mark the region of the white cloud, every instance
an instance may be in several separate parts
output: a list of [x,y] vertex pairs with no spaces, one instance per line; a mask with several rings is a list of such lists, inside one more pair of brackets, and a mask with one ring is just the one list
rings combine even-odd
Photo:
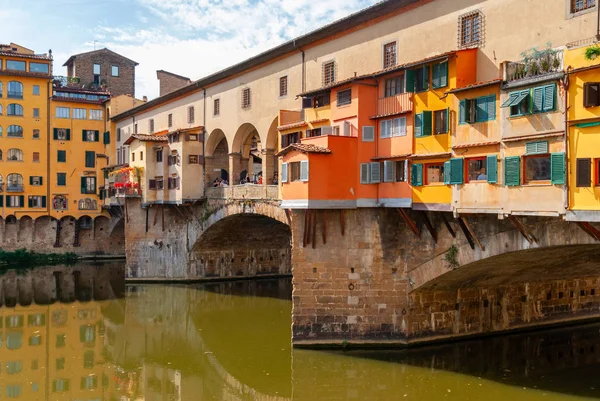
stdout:
[[[162,69],[197,79],[248,58],[302,34],[373,4],[377,0],[327,0],[316,7],[313,0],[136,0],[140,8],[137,23],[144,20],[143,29],[135,25],[115,27],[101,26],[93,28],[97,39],[102,38],[102,45],[140,63],[136,72],[137,78],[136,97],[147,95],[150,99],[158,95],[158,86],[155,70]],[[92,50],[88,48],[81,51]]]

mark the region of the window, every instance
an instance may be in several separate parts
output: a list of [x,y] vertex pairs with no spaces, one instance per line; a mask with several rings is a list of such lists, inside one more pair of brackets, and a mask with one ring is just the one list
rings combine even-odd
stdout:
[[406,136],[406,117],[397,118],[388,120],[384,120],[380,122],[380,135],[381,139],[390,138],[393,136]]
[[152,134],[154,133],[154,119],[149,119],[149,133]]
[[41,63],[31,62],[29,64],[29,70],[30,72],[34,72],[48,74],[49,72],[49,65],[45,63]]
[[6,68],[7,70],[26,71],[26,64],[24,61],[6,60]]
[[43,182],[43,177],[41,176],[30,176],[30,185],[35,186],[41,186]]
[[135,160],[135,154],[133,151],[131,154],[132,162],[136,161]]
[[436,183],[444,183],[444,163],[433,163],[431,164],[426,164],[425,167],[426,172],[425,179],[425,185]]
[[177,175],[171,176],[173,177],[168,178],[168,188],[169,190],[176,189],[180,189],[180,179]]
[[322,107],[330,104],[330,95],[331,94],[327,93],[326,94],[318,95],[313,98],[313,107],[316,108]]
[[39,162],[40,160],[40,153],[38,152],[33,152],[33,158],[32,156],[33,162]]
[[2,115],[2,105],[0,105],[0,115]]
[[466,173],[466,182],[477,181],[487,181],[486,166],[486,157],[479,157],[477,158],[472,158],[466,159],[466,165],[467,169]]
[[119,143],[121,140],[121,129],[119,128],[117,128],[116,134],[117,138],[116,138]]
[[7,161],[23,161],[23,154],[22,150],[15,148],[13,148],[8,150],[7,155]]
[[386,183],[401,182],[405,181],[405,161],[383,161],[383,182]]
[[6,394],[7,398],[16,398],[20,397],[22,390],[21,385],[7,385],[6,388]]
[[220,115],[220,99],[214,99],[213,104],[213,115],[216,116]]
[[555,107],[556,86],[553,84],[527,90],[510,93],[508,99],[500,107],[510,107],[510,116],[515,117],[533,113],[538,113],[554,111]]
[[[3,86],[1,80],[0,82],[0,97],[2,97],[3,90]],[[0,61],[0,70],[1,68],[1,59]],[[0,113],[1,115],[1,111],[0,109]]]
[[483,28],[482,19],[482,15],[478,10],[461,16],[459,18],[459,48],[478,46],[482,44]]
[[429,90],[429,74],[430,70],[429,66],[424,66],[420,69],[415,71],[415,92],[421,92]]
[[82,389],[87,389],[87,390],[96,388],[97,386],[97,377],[94,375],[90,375],[81,378],[81,382],[80,387]]
[[100,75],[101,73],[101,66],[102,65],[94,63],[96,64],[93,64],[93,74],[96,75]]
[[594,160],[595,166],[594,181],[594,185],[599,186],[600,186],[600,159],[598,158]]
[[141,152],[140,150],[140,161],[143,161],[143,155],[144,155],[142,150]]
[[55,379],[57,380],[53,380],[52,389],[53,392],[65,392],[69,391],[70,385],[69,380],[67,379]]
[[88,369],[93,367],[94,365],[94,351],[85,351],[84,354],[84,360],[83,367]]
[[279,82],[279,96],[282,97],[287,96],[288,92],[288,77],[286,76],[282,76],[284,77],[280,77]]
[[[93,199],[89,198],[83,198],[85,199],[80,199],[78,202],[78,206],[79,210],[97,210],[97,201]],[[93,185],[95,189],[95,187],[95,182]],[[88,192],[91,193],[95,193],[94,189],[94,192]],[[90,184],[90,190],[91,188],[91,184]]]
[[10,125],[7,130],[7,136],[10,137],[17,137],[22,138],[23,136],[23,129],[21,126],[17,125]]
[[33,85],[32,88],[32,94],[35,95],[40,95],[40,86],[38,85]]
[[46,197],[44,196],[29,196],[28,201],[28,206],[31,208],[42,208],[46,207]]
[[20,195],[12,195],[10,196],[6,196],[6,206],[15,208],[24,207],[24,196]]
[[399,94],[404,93],[404,75],[399,77],[392,78],[385,80],[385,88],[384,97],[391,97]]
[[482,122],[488,121],[496,119],[496,95],[490,95],[474,99],[465,99],[460,101],[459,106],[459,124]]
[[524,182],[527,183],[535,181],[549,181],[551,178],[551,171],[550,167],[551,162],[549,153],[545,155],[533,155],[524,157],[525,172],[524,177]]
[[251,107],[251,92],[250,88],[245,88],[243,89],[242,90],[242,109],[247,109]]
[[300,136],[301,136],[300,132],[296,132],[294,133],[293,133],[282,135],[281,140],[281,148],[284,148],[289,146],[292,144],[301,142],[300,141]]
[[64,347],[66,344],[66,335],[64,334],[57,334],[56,339],[56,347],[59,348]]
[[9,98],[18,99],[22,99],[23,97],[23,85],[21,82],[15,81],[10,81],[8,84],[8,93],[7,97]]
[[85,167],[88,168],[94,168],[95,166],[95,157],[96,159],[95,152],[93,151],[86,151],[85,154]]
[[360,163],[360,184],[372,184],[381,182],[381,169],[382,171],[381,164],[383,163],[377,162],[372,163]]
[[66,162],[66,150],[57,150],[57,162]]
[[194,123],[195,119],[195,110],[194,106],[189,106],[187,110],[188,122],[189,124]]
[[163,150],[161,149],[156,151],[156,162],[163,162]]
[[66,173],[57,173],[57,185],[60,186],[65,186],[66,184]]
[[70,140],[70,129],[59,128],[55,128],[54,131],[54,139],[57,140],[65,141],[66,140]]
[[[59,358],[57,358],[55,362],[56,362],[56,370],[64,370],[65,366],[65,358],[63,357]],[[64,341],[64,335],[62,335],[63,341]],[[64,346],[64,342],[63,344],[62,346]]]
[[395,164],[395,181],[398,182],[406,182],[407,178],[406,175],[408,163],[407,161],[396,161]]
[[33,108],[33,117],[35,118],[39,118],[40,116],[39,108]]
[[5,324],[7,328],[18,328],[23,327],[24,320],[22,315],[14,315],[12,316],[7,316],[5,319]]
[[444,110],[434,111],[434,125],[435,129],[434,134],[444,134],[448,133],[448,122],[449,108]]
[[172,114],[168,114],[168,127],[171,128],[172,126]]
[[308,138],[321,136],[321,128],[317,128],[315,129],[310,129],[306,131],[306,137]]
[[23,116],[23,108],[21,105],[17,104],[9,104],[7,107],[7,115],[10,116]]
[[70,118],[70,109],[65,107],[56,107],[56,118]]
[[[22,370],[22,362],[20,361],[10,361],[6,363],[6,368],[7,374],[12,375],[20,373]],[[30,342],[31,344],[31,340],[30,338]]]
[[33,132],[33,139],[39,139],[40,137],[40,130],[38,129],[34,129]]
[[336,79],[335,62],[333,61],[328,61],[330,62],[323,63],[322,66],[322,82],[323,86],[327,86],[332,84],[335,83]]
[[101,110],[89,110],[89,119],[92,120],[102,120],[103,118],[103,111]]
[[337,92],[337,106],[341,106],[346,105],[351,103],[352,99],[351,89],[341,91]]
[[34,335],[30,336],[29,340],[29,344],[30,346],[34,346],[41,345],[41,341],[42,339],[41,335],[37,334],[39,335]]
[[[61,195],[56,195],[53,199],[53,209],[56,210],[67,210],[68,208],[68,200],[65,196]],[[59,174],[63,174],[65,175],[65,179],[64,180],[65,184],[61,184],[66,186],[66,177],[66,173],[57,173]],[[58,185],[61,185],[60,182]]]
[[115,65],[112,65],[111,68],[111,75],[114,77],[118,77],[119,75],[119,67]]
[[428,136],[432,134],[432,117],[433,113],[430,111],[423,111],[422,113],[416,114],[414,120],[414,133],[415,137],[421,137]]
[[292,182],[301,180],[300,179],[300,162],[291,162],[293,163],[288,163],[290,174],[290,181]]
[[134,134],[138,134],[138,124],[136,124],[138,123],[134,124]]
[[392,67],[396,65],[397,51],[397,46],[396,42],[390,42],[392,43],[385,44],[383,48],[383,68],[386,69]]
[[434,89],[438,88],[442,88],[448,86],[448,61],[443,61],[445,62],[437,63],[432,65],[432,86]]
[[99,140],[99,131],[91,130],[83,130],[82,133],[82,140],[85,142],[98,142]]
[[190,154],[188,160],[189,164],[198,164],[199,162],[199,160],[198,155],[194,155]]
[[595,6],[596,1],[594,0],[570,0],[570,9],[572,14],[583,11],[589,9],[594,8]]
[[584,83],[584,107],[593,107],[600,106],[600,83]]
[[589,158],[585,159],[577,159],[576,170],[576,187],[590,187],[592,182],[592,160]]
[[80,326],[80,342],[85,343],[93,343],[95,340],[95,327],[91,325],[87,325],[83,326]]
[[8,332],[6,335],[6,344],[7,348],[11,350],[15,350],[21,348],[22,344],[22,333],[20,332]]
[[96,192],[96,177],[90,176],[92,177],[81,177],[81,193],[84,194],[95,194]]
[[73,111],[73,119],[86,119],[87,117],[87,113],[86,109],[80,108],[74,108]]
[[161,176],[157,176],[155,180],[156,184],[156,189],[159,190],[163,190],[164,188],[164,178]]

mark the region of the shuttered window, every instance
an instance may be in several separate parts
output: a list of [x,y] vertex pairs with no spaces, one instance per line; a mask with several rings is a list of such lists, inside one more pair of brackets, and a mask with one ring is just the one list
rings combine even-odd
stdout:
[[66,184],[66,173],[57,173],[57,185],[60,186],[65,186]]
[[432,67],[432,88],[442,88],[448,86],[448,61],[443,62],[434,64]]
[[360,183],[363,184],[369,184],[370,182],[370,164],[368,163],[361,163],[360,166]]
[[526,143],[526,154],[529,155],[540,154],[544,154],[548,153],[548,142],[546,141],[539,141],[535,142],[530,142]]
[[362,131],[362,141],[365,142],[373,142],[375,138],[374,130],[374,126],[363,126]]
[[381,164],[378,162],[373,162],[375,163],[370,163],[370,183],[379,183],[381,180]]
[[414,186],[422,186],[423,184],[423,165],[421,164],[413,164],[411,167],[411,185]]
[[352,98],[352,96],[351,89],[341,91],[337,92],[337,106],[348,105],[346,104],[351,104]]
[[407,132],[406,131],[406,117],[398,117],[400,118],[395,118],[393,121],[393,136],[396,137],[402,136],[406,136]]
[[281,179],[283,183],[287,183],[288,181],[288,163],[282,163],[282,177]]
[[464,168],[464,160],[461,158],[454,158],[449,161],[450,165],[450,184],[463,184]]
[[107,131],[103,133],[103,142],[106,146],[106,144],[110,144],[110,133],[111,132]]
[[435,122],[434,126],[435,128],[435,134],[444,134],[448,133],[448,127],[449,109],[440,110],[433,113]]
[[593,107],[600,106],[600,83],[584,83],[584,107]]
[[414,136],[417,137],[422,137],[423,135],[423,117],[422,113],[417,113],[419,114],[415,114],[414,123]]
[[86,151],[85,154],[85,167],[88,168],[94,168],[95,166],[95,157],[96,159],[95,152],[93,151]]
[[550,154],[551,162],[551,183],[555,185],[564,185],[566,182],[566,172],[565,153],[560,152]]
[[423,111],[422,114],[422,136],[430,136],[432,133],[432,121],[433,115],[432,111]]
[[301,161],[300,164],[300,180],[305,182],[309,180],[309,162],[307,161]]
[[64,150],[58,150],[57,153],[57,162],[66,162],[66,151]]
[[384,120],[380,122],[380,136],[382,139],[391,138],[392,136],[392,131],[393,121],[391,120]]
[[486,159],[486,170],[488,183],[497,183],[498,181],[498,173],[497,168],[498,160],[496,155],[489,155]]
[[504,174],[504,181],[506,186],[520,186],[520,156],[511,156],[509,157],[505,157]]
[[592,160],[589,158],[585,159],[577,159],[576,170],[576,187],[591,187],[592,169]]
[[387,183],[391,182],[395,182],[395,180],[396,166],[394,161],[384,161],[384,179],[383,181]]

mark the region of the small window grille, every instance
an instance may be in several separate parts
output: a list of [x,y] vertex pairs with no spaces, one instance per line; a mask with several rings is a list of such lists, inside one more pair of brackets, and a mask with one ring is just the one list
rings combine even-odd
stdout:
[[383,68],[386,69],[395,66],[397,62],[397,51],[396,46],[397,46],[396,42],[392,42],[385,45],[384,46],[384,51]]
[[251,107],[251,93],[250,88],[244,88],[242,91],[242,107],[243,109],[247,109]]
[[483,45],[484,41],[484,15],[479,11],[474,11],[460,16],[458,22],[458,42],[459,48],[479,47]]
[[214,99],[214,110],[213,115],[216,116],[220,115],[220,99]]
[[280,97],[287,96],[288,92],[288,77],[286,76],[282,76],[284,77],[280,77],[279,88],[279,95]]
[[575,13],[587,10],[588,9],[594,8],[596,4],[596,0],[570,0],[571,6],[571,13]]
[[322,70],[322,74],[323,86],[326,86],[335,83],[336,79],[335,62],[333,61],[329,61],[331,62],[323,63]]

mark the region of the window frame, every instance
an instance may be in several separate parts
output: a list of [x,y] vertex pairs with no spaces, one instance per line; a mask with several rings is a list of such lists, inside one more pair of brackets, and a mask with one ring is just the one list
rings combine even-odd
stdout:
[[572,18],[578,16],[589,13],[595,11],[598,5],[597,0],[592,0],[594,4],[591,6],[586,6],[588,1],[589,0],[583,0],[584,4],[584,8],[577,10],[576,8],[577,4],[577,0],[567,0],[566,9],[567,7],[567,16]]
[[[399,43],[395,40],[384,43],[382,46],[382,65],[383,69],[391,68],[397,65],[398,44]],[[388,59],[388,54],[387,50],[388,46],[393,46],[393,51],[389,53],[392,55]]]
[[[432,120],[433,124],[432,134],[435,135],[445,135],[449,133],[449,114],[450,114],[448,109],[444,109],[440,110],[437,110],[433,111],[433,116],[432,114],[433,122]],[[438,132],[438,125],[437,116],[440,115],[444,117],[440,119],[444,121],[444,130]]]
[[[70,114],[71,109],[67,107],[57,106],[56,105],[55,112],[55,118],[61,118],[70,119],[71,113]],[[64,115],[59,115],[59,109],[62,113],[63,112]]]
[[593,181],[593,186],[596,187],[600,187],[600,158],[595,158],[594,161]]
[[[545,153],[541,154],[526,154],[521,156],[522,171],[521,182],[523,186],[528,185],[541,185],[550,184],[552,179],[551,166],[551,153]],[[527,180],[527,161],[530,159],[541,159],[546,157],[548,160],[548,170],[549,178],[541,180]]]
[[217,117],[220,116],[220,98],[217,98],[213,99],[213,117]]
[[[111,65],[111,76],[114,77],[119,77],[120,75],[120,69],[118,65]],[[115,72],[115,67],[116,69],[116,75]]]
[[[336,105],[337,107],[350,105],[352,102],[352,90],[353,89],[350,88],[339,91],[337,91],[336,96]],[[348,94],[347,99],[346,98],[346,94]]]
[[279,78],[279,98],[283,98],[288,96],[288,75],[284,75]]
[[[469,183],[473,183],[477,184],[482,183],[488,183],[487,174],[487,156],[475,156],[477,157],[472,157],[464,158],[464,182],[465,184]],[[471,180],[469,176],[469,162],[471,162],[472,161],[482,161],[483,166],[486,170],[486,179],[484,180],[476,180],[478,179]]]
[[398,76],[386,79],[384,82],[384,98],[393,97],[405,93],[405,78],[404,74]]
[[[430,185],[435,186],[442,185],[446,185],[444,181],[444,168],[445,170],[444,162],[432,162],[430,163],[423,163],[423,178],[422,176],[423,182],[423,186],[427,186]],[[434,166],[440,166],[441,168],[441,173],[440,175],[441,181],[437,182],[429,182],[428,171],[429,167],[433,167]]]
[[[101,64],[97,63],[93,63],[92,69],[93,75],[101,75]],[[99,72],[96,72],[96,68],[97,66],[97,71]]]
[[289,174],[288,178],[288,182],[302,182],[301,179],[301,164],[300,160],[295,162],[289,162],[288,165],[288,174]]
[[251,108],[252,101],[251,100],[251,88],[247,87],[243,87],[245,88],[242,88],[241,97],[241,107],[243,110],[247,110]]
[[322,62],[322,86],[328,86],[334,84],[336,81],[336,77],[337,73],[335,60],[330,60]]
[[[459,30],[458,35],[458,45],[459,49],[478,47],[483,44],[484,28],[484,18],[483,13],[479,10],[475,10],[459,16],[458,28]],[[469,34],[466,33],[466,22],[470,21]],[[479,28],[476,33],[473,28],[476,24]]]

